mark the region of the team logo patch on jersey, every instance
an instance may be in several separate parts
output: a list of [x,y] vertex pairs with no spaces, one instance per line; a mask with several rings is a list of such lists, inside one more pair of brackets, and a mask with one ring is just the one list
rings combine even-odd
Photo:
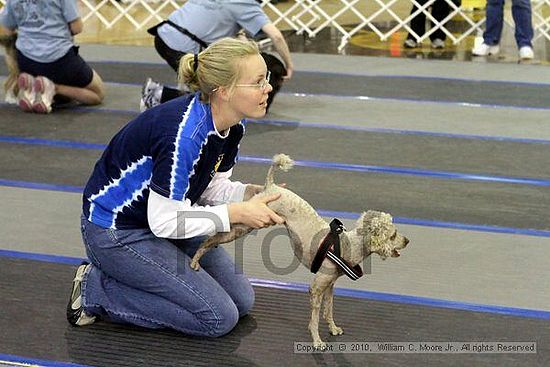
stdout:
[[211,177],[213,177],[218,170],[222,162],[224,155],[224,153],[223,153],[219,155],[216,162],[214,166],[214,168],[211,173]]

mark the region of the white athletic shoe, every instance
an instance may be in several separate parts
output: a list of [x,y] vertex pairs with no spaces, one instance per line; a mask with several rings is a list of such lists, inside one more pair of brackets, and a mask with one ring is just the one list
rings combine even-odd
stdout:
[[55,95],[55,84],[49,79],[43,76],[37,76],[34,81],[35,100],[32,108],[34,112],[39,113],[46,114],[52,112],[52,107],[53,99]]
[[533,49],[529,46],[524,46],[519,49],[519,56],[520,60],[530,60],[534,58],[534,54]]
[[472,54],[476,56],[483,56],[496,55],[499,53],[500,49],[498,45],[491,46],[484,43],[482,43],[472,49]]
[[17,97],[17,102],[19,106],[23,111],[28,112],[33,112],[33,105],[35,101],[34,82],[34,78],[32,75],[25,73],[20,73],[18,77],[18,85],[19,91]]
[[404,42],[403,46],[406,48],[414,48],[418,47],[418,43],[413,39],[406,39]]
[[82,263],[77,269],[73,282],[66,312],[67,319],[72,326],[83,326],[92,324],[96,321],[96,317],[88,314],[85,312],[82,304],[82,284],[83,278],[90,265],[86,263]]
[[439,38],[435,38],[431,43],[431,47],[435,49],[441,49],[445,48],[445,41]]
[[163,85],[159,83],[154,81],[150,78],[147,78],[142,88],[142,93],[140,103],[140,112],[144,112],[146,110],[156,106],[160,104],[162,93]]

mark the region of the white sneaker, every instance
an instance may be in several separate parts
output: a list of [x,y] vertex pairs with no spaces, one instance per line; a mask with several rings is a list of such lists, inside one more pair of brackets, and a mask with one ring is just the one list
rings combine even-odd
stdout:
[[532,47],[528,46],[524,46],[519,49],[519,58],[522,60],[530,60],[534,58],[534,53]]
[[82,304],[82,282],[85,274],[91,265],[83,262],[77,269],[72,285],[71,293],[66,311],[66,317],[70,324],[74,326],[83,326],[92,324],[96,321],[96,317],[86,313]]
[[498,45],[491,46],[484,43],[482,43],[472,49],[472,54],[476,56],[483,56],[496,55],[498,54],[500,49]]
[[418,46],[417,42],[413,39],[406,39],[403,45],[404,45],[405,48],[416,48]]
[[437,38],[431,42],[431,47],[435,49],[441,49],[445,48],[445,41],[441,39]]
[[154,81],[151,78],[147,78],[142,88],[142,93],[140,103],[140,112],[144,112],[146,110],[156,106],[160,104],[161,97],[162,95],[163,85],[159,83]]
[[32,112],[33,108],[32,107],[35,101],[34,82],[35,78],[31,75],[26,73],[21,73],[18,77],[18,85],[19,91],[17,96],[18,104],[21,109],[26,112]]
[[34,83],[35,101],[32,108],[34,112],[39,113],[45,114],[50,113],[52,109],[51,107],[55,93],[55,84],[49,79],[43,76],[36,76]]

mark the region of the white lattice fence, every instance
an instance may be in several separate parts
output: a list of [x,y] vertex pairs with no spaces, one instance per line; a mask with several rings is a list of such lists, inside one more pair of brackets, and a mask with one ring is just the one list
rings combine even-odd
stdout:
[[[486,17],[476,20],[473,13],[463,8],[452,0],[445,0],[449,5],[451,13],[444,19],[438,22],[431,14],[428,8],[437,0],[428,0],[425,4],[421,5],[415,0],[296,0],[294,4],[302,6],[302,12],[292,15],[291,20],[300,27],[296,32],[304,32],[313,37],[326,27],[332,27],[341,34],[341,41],[339,48],[340,52],[352,37],[359,32],[366,29],[376,33],[381,41],[385,41],[398,31],[410,32],[420,42],[427,38],[438,29],[441,29],[454,44],[458,44],[470,35],[482,32]],[[533,24],[536,39],[542,36],[550,40],[550,0],[532,0],[533,14]],[[424,34],[418,35],[408,26],[411,18],[423,12],[427,19],[433,23],[434,27]],[[466,25],[460,33],[450,32],[449,21],[458,21]],[[310,15],[309,21],[303,21],[301,15],[307,11]],[[410,15],[410,10],[413,4],[418,8],[414,13]],[[506,20],[507,24],[513,28],[513,22]],[[267,4],[269,0],[264,0]],[[387,24],[391,24],[390,29]]]
[[143,29],[152,25],[152,23],[157,23],[165,18],[164,12],[167,14],[181,6],[182,2],[178,3],[172,0],[168,0],[160,2],[144,1],[138,1],[138,0],[118,2],[114,0],[103,0],[99,1],[81,0],[80,2],[85,9],[82,14],[82,18],[84,22],[96,18],[108,29],[112,27],[123,18],[127,19],[136,29]]
[[[452,0],[444,0],[449,4],[451,11],[447,17],[439,22],[434,19],[428,9],[437,0],[429,0],[421,6],[416,0],[295,0],[282,7],[277,7],[268,0],[262,0],[262,5],[274,24],[285,28],[289,27],[299,34],[304,33],[312,38],[328,26],[334,29],[341,35],[340,51],[344,48],[350,38],[362,30],[369,30],[377,34],[381,41],[387,40],[390,36],[399,31],[411,32],[416,39],[421,42],[437,29],[441,29],[455,45],[468,36],[481,31],[486,18],[475,21],[471,12],[467,12]],[[143,30],[165,18],[169,13],[183,4],[185,0],[123,0],[119,2],[115,0],[79,0],[83,22],[98,21],[107,29],[114,27],[118,22],[128,21],[138,30]],[[550,0],[532,0],[533,24],[535,31],[535,39],[542,37],[550,40]],[[420,13],[424,13],[435,25],[429,32],[422,35],[415,34],[408,25],[411,18]],[[447,26],[452,19],[461,21],[467,26],[459,34],[451,32]],[[414,14],[409,14],[412,3],[418,8]],[[1,8],[7,0],[0,0]]]
[[535,34],[534,38],[535,40],[541,37],[545,37],[546,39],[550,40],[550,0],[535,0],[532,2],[533,12],[533,26],[535,30]]

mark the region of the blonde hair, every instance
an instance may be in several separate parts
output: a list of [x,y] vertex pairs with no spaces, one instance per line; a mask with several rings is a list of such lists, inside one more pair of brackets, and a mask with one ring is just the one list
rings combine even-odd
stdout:
[[[187,54],[182,57],[179,64],[178,77],[179,81],[188,85],[191,90],[201,92],[201,101],[205,103],[209,102],[210,96],[215,89],[222,86],[233,89],[240,76],[240,62],[248,56],[259,55],[259,50],[257,44],[253,41],[230,38],[223,38],[211,44],[211,45],[197,55],[193,54]],[[196,66],[196,59],[198,62]]]

